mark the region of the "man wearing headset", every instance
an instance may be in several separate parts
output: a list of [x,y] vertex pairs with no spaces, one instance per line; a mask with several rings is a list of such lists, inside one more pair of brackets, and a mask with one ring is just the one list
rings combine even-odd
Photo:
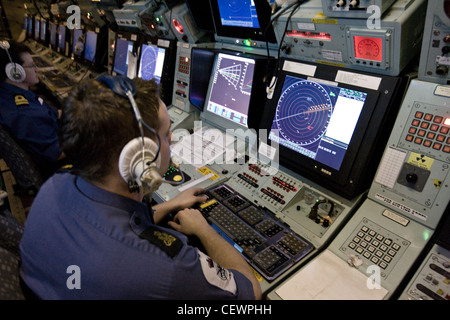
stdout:
[[[198,202],[203,202],[208,199],[200,188],[188,189],[169,201],[156,205],[150,210],[142,201],[142,193],[124,179],[119,163],[122,154],[131,141],[141,138],[138,122],[128,99],[116,94],[103,82],[96,80],[86,80],[75,88],[64,103],[60,127],[60,139],[62,148],[71,160],[74,172],[56,174],[45,183],[33,204],[26,222],[24,235],[21,242],[21,254],[22,258],[21,277],[26,286],[38,297],[44,299],[252,299],[261,297],[261,288],[251,269],[241,255],[210,226],[198,210],[189,208]],[[134,79],[136,90],[134,100],[146,125],[145,135],[154,141],[159,159],[159,175],[165,173],[169,167],[171,138],[170,121],[166,107],[160,98],[156,82]],[[203,246],[204,252],[190,245],[186,236],[197,236]],[[174,219],[168,222],[169,228],[158,225],[170,213],[176,213]]]
[[[58,110],[45,102],[29,88],[39,83],[38,70],[31,56],[31,51],[26,45],[12,41],[9,42],[2,42],[2,49],[0,49],[0,124],[11,134],[14,139],[24,150],[28,152],[39,168],[45,178],[53,173],[57,166],[56,162],[64,158],[58,142],[57,129]],[[8,64],[10,68],[6,71]]]

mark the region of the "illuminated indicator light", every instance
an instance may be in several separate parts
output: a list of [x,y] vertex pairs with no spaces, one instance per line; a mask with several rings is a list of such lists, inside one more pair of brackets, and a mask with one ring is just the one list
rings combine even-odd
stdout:
[[243,44],[247,46],[251,46],[252,45],[252,41],[249,39],[247,39],[243,41]]
[[305,38],[316,40],[332,40],[331,35],[331,34],[323,32],[300,31],[295,30],[291,30],[286,32],[286,36]]
[[383,44],[381,38],[377,38],[360,36],[354,36],[354,42],[355,58],[360,59],[376,61],[381,62],[382,60],[382,54]]
[[179,21],[175,19],[172,20],[173,25],[177,32],[181,33],[179,34],[184,34],[184,30],[183,27]]
[[189,62],[189,58],[187,56],[185,59],[185,62]]
[[449,126],[450,126],[450,118],[446,118],[444,121],[444,125]]
[[158,18],[157,16],[156,21],[159,22],[160,20],[159,16]]

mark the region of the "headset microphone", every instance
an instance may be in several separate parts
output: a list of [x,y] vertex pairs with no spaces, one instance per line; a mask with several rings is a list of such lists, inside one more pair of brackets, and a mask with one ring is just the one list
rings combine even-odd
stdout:
[[26,78],[26,73],[24,69],[20,64],[13,62],[8,50],[10,46],[9,42],[5,40],[1,41],[0,42],[0,48],[5,50],[7,53],[10,63],[6,64],[5,69],[5,71],[7,78],[14,82],[19,83],[23,82]]

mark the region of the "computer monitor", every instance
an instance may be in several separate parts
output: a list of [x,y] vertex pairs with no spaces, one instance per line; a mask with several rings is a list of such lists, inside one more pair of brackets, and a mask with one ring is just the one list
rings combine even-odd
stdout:
[[40,20],[39,18],[35,18],[34,23],[34,38],[37,42],[39,40],[40,34]]
[[247,128],[248,113],[255,65],[255,60],[249,58],[221,53],[217,53],[213,71],[212,79],[207,97],[205,112],[210,112],[219,117],[233,122]]
[[65,26],[62,24],[61,23],[58,27],[58,52],[63,52],[61,53],[65,54],[66,40],[66,26]]
[[138,77],[145,80],[149,80],[155,78],[158,83],[160,83],[164,65],[165,61],[166,49],[152,44],[147,43],[143,43],[141,47],[140,59],[139,64],[138,73]]
[[50,23],[50,44],[53,50],[57,48],[57,25],[54,23]]
[[33,19],[30,17],[25,18],[27,19],[27,36],[28,38],[32,38],[33,36]]
[[40,42],[44,43],[46,42],[47,30],[47,21],[45,20],[41,20],[40,25],[40,34],[39,38]]
[[134,42],[125,38],[117,38],[116,41],[114,51],[114,55],[113,72],[120,75],[128,75],[128,56],[129,52],[133,52]]
[[244,0],[240,1],[218,0],[212,0],[210,1],[216,33],[219,38],[244,39],[249,39],[257,41],[266,41],[272,43],[276,43],[276,36],[270,23],[271,13],[271,8],[267,0]]
[[73,31],[72,46],[72,55],[73,55],[75,59],[80,60],[82,59],[84,51],[85,43],[85,35],[82,29],[74,29]]
[[[267,98],[266,89],[266,82],[267,76],[271,71],[275,60],[266,56],[262,56],[251,54],[247,54],[226,50],[215,51],[215,55],[210,78],[203,111],[201,116],[203,120],[223,130],[232,129],[243,129],[239,132],[244,133],[247,128],[252,129],[257,129],[260,121]],[[240,137],[237,132],[237,137]]]
[[369,187],[379,159],[393,124],[391,118],[395,118],[397,105],[393,102],[397,99],[401,99],[400,78],[376,76],[329,66],[318,65],[281,59],[282,70],[277,73],[278,79],[273,98],[266,106],[261,126],[269,129],[267,139],[279,147],[279,160],[281,164],[325,187],[348,198],[352,198]]
[[86,37],[84,54],[84,58],[86,62],[91,62],[91,63],[95,61],[97,46],[97,40],[98,34],[92,31],[87,31],[86,33]]

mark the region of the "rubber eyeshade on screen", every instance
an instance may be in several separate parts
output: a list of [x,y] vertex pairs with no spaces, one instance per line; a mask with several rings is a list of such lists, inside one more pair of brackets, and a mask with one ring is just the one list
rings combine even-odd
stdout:
[[213,75],[211,80],[209,93],[207,101],[206,110],[220,117],[248,128],[248,113],[250,102],[255,65],[255,61],[252,59],[231,55],[220,53],[217,56],[213,70]]
[[256,9],[253,0],[232,1],[226,0],[218,0],[217,2],[218,4],[221,22],[225,26],[243,27],[254,28],[259,28],[260,26],[258,20]]
[[128,72],[128,52],[133,51],[133,42],[126,39],[117,39],[115,47],[115,56],[114,60],[113,71],[120,75],[124,75],[126,76]]
[[157,83],[160,83],[164,63],[165,55],[165,49],[154,45],[143,44],[141,50],[141,56],[140,60],[138,73],[138,77],[146,80],[156,79]]
[[94,61],[96,53],[97,41],[97,33],[89,31],[86,34],[86,40],[84,57],[86,61],[92,62]]
[[367,97],[367,93],[320,83],[287,75],[284,82],[269,135],[269,139],[287,148],[312,159],[336,170],[340,169],[346,152],[350,143]]

